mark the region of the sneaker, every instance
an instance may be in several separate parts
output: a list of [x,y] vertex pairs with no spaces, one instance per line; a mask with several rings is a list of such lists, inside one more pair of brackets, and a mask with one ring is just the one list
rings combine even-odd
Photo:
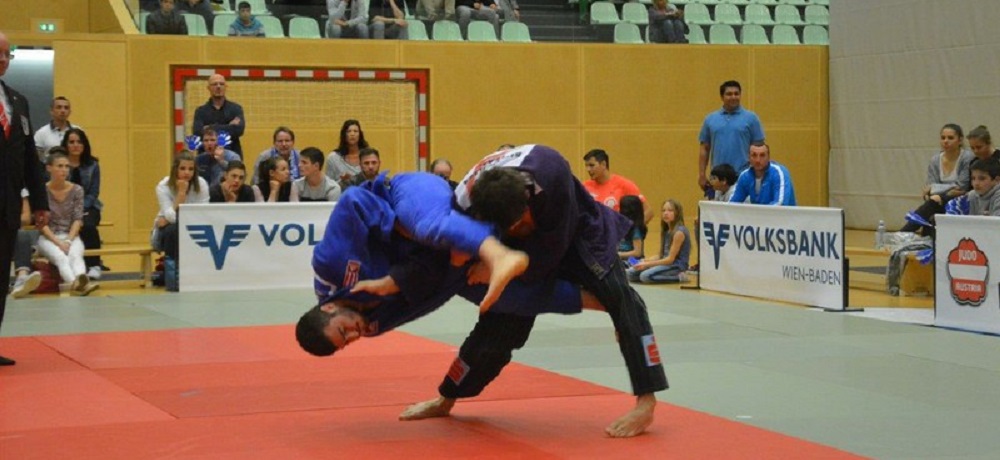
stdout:
[[102,274],[102,270],[101,266],[94,266],[89,269],[87,273],[87,277],[91,280],[100,280]]
[[700,264],[693,265],[695,266],[690,267],[687,273],[691,275],[697,275],[699,274],[699,270]]
[[71,284],[70,289],[70,295],[75,296],[88,295],[83,293],[85,292],[87,287],[90,283],[89,279],[86,274],[81,274],[76,277]]
[[38,288],[42,280],[42,276],[39,272],[35,271],[26,276],[18,277],[12,290],[11,291],[12,298],[21,298],[26,296]]

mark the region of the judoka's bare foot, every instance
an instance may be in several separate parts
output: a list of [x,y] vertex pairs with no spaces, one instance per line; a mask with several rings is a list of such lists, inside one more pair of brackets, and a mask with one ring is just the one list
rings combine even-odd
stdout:
[[416,403],[410,406],[400,414],[399,420],[404,421],[422,420],[423,419],[449,416],[451,410],[455,403],[455,399],[451,398],[439,397],[431,400]]
[[500,296],[507,285],[512,279],[521,274],[527,269],[529,262],[527,254],[521,251],[513,250],[503,245],[497,240],[491,237],[484,242],[480,248],[480,256],[490,267],[490,281],[487,291],[480,305],[480,313],[485,313]]
[[606,433],[612,437],[619,438],[634,437],[644,432],[653,423],[656,403],[655,396],[651,393],[638,396],[635,407],[629,412],[614,422],[606,428]]

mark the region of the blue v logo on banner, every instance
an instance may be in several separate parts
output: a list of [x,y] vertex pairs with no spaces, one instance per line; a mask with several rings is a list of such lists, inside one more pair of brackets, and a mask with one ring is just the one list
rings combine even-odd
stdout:
[[221,241],[217,240],[215,233],[212,225],[190,225],[186,227],[192,240],[199,246],[210,250],[216,270],[221,270],[224,265],[226,255],[229,249],[240,245],[247,237],[252,226],[248,224],[232,224],[230,225],[225,225]]
[[706,240],[713,250],[715,270],[719,268],[720,256],[720,249],[724,247],[730,236],[731,224],[721,224],[717,226],[713,223],[709,222],[703,222],[703,227]]

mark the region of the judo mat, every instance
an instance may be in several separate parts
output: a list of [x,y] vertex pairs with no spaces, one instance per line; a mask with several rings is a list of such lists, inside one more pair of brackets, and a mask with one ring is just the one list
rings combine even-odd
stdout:
[[436,388],[457,353],[455,347],[396,331],[361,341],[329,358],[310,357],[297,347],[292,325],[257,327],[209,328],[8,338],[0,339],[0,348],[19,359],[19,365],[0,369],[0,459],[269,458],[324,459],[356,454],[365,458],[624,458],[632,459],[809,458],[860,458],[840,450],[662,402],[649,432],[632,439],[611,439],[603,433],[605,426],[632,407],[633,395],[513,362],[480,397],[459,401],[449,417],[401,423],[396,416],[410,404],[437,396]]

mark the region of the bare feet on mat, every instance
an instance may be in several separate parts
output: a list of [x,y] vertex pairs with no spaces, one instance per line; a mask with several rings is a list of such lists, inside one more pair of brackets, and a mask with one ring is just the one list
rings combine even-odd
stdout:
[[420,420],[429,418],[449,416],[451,410],[455,403],[455,399],[449,398],[439,397],[434,399],[417,403],[410,406],[400,414],[399,420],[406,421]]
[[635,407],[631,411],[612,423],[606,428],[606,432],[610,437],[621,438],[633,437],[643,433],[653,423],[656,403],[655,396],[651,393],[638,396]]

